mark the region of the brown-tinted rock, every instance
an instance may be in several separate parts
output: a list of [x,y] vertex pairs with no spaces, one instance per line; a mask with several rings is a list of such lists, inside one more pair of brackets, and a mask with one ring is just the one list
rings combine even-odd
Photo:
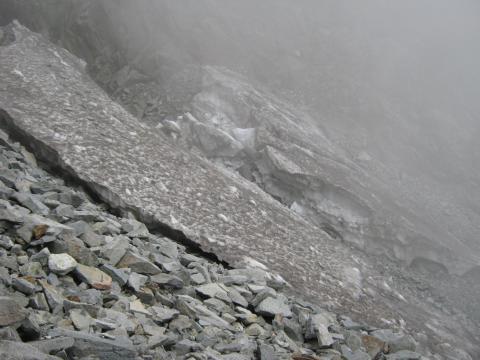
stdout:
[[375,357],[379,354],[388,352],[388,345],[383,341],[375,337],[369,335],[366,335],[362,336],[362,342],[367,352],[371,357]]
[[18,323],[24,320],[27,314],[26,310],[22,308],[14,298],[2,296],[0,298],[0,326],[7,326]]
[[108,275],[102,271],[96,268],[91,267],[80,264],[78,264],[75,270],[76,276],[82,281],[86,283],[96,289],[103,290],[107,290],[111,288],[112,282],[112,278]]
[[33,237],[37,240],[44,236],[47,232],[49,226],[45,224],[40,224],[33,227]]

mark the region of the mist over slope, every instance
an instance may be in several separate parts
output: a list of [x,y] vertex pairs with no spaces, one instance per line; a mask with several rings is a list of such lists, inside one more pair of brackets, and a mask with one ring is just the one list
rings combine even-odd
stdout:
[[405,1],[401,2],[301,1],[294,7],[290,1],[144,1],[140,3],[128,1],[5,1],[0,4],[0,20],[4,25],[14,18],[45,34],[86,61],[91,75],[112,97],[148,126],[161,128],[179,149],[193,151],[224,170],[241,176],[291,210],[321,229],[335,242],[353,245],[371,255],[372,266],[382,269],[384,259],[402,260],[404,266],[428,272],[427,279],[439,288],[439,299],[446,295],[448,304],[458,302],[473,317],[479,318],[476,302],[461,298],[466,286],[455,276],[465,274],[466,281],[477,281],[480,252],[479,170],[480,148],[476,140],[480,132],[477,119],[480,109],[477,99],[480,75],[476,68],[480,55],[480,7],[475,1]]
[[[480,52],[479,5],[473,1],[463,1],[453,4],[447,1],[396,2],[370,1],[357,4],[351,2],[301,1],[296,7],[287,1],[238,2],[234,1],[189,1],[180,3],[173,1],[144,1],[140,7],[132,1],[66,2],[53,6],[54,2],[3,2],[4,22],[15,16],[50,36],[85,59],[96,71],[97,79],[107,85],[115,73],[127,64],[159,82],[165,98],[162,102],[161,116],[175,115],[189,109],[188,103],[198,90],[200,75],[182,72],[188,66],[219,65],[244,74],[253,82],[267,87],[307,111],[324,134],[372,176],[387,184],[387,190],[417,215],[422,226],[434,230],[434,234],[423,234],[444,246],[458,249],[462,254],[479,253],[480,212],[476,200],[480,198],[478,163],[480,151],[476,137],[480,131],[476,116],[480,111],[477,100],[479,73],[475,69]],[[476,263],[469,260],[467,265],[452,270],[462,273]],[[27,5],[36,5],[35,17],[24,9]]]

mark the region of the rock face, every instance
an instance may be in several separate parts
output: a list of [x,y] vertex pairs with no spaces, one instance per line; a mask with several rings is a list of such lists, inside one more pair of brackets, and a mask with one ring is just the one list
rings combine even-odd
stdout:
[[[123,217],[117,217],[90,202],[84,193],[74,191],[36,167],[13,145],[3,139],[1,191],[1,229],[15,245],[6,240],[0,263],[3,268],[2,282],[10,291],[11,275],[31,276],[38,285],[27,302],[23,291],[20,299],[34,311],[41,324],[92,332],[66,352],[88,355],[83,345],[106,347],[106,359],[116,350],[116,344],[104,343],[104,339],[129,339],[121,346],[132,357],[131,344],[138,345],[133,351],[140,352],[147,348],[161,358],[166,350],[180,356],[191,351],[202,351],[206,356],[228,358],[236,351],[249,359],[257,352],[257,343],[248,337],[267,337],[261,352],[272,353],[273,358],[287,357],[294,352],[338,357],[340,353],[333,345],[343,345],[346,327],[335,318],[327,323],[318,321],[321,310],[313,304],[295,300],[277,292],[287,284],[282,277],[271,274],[269,269],[280,271],[298,292],[339,311],[345,309],[358,316],[389,319],[405,318],[437,339],[448,334],[459,344],[479,344],[462,326],[473,326],[467,321],[455,327],[446,310],[422,312],[423,303],[401,274],[391,273],[393,281],[379,272],[363,257],[331,238],[317,226],[297,216],[249,181],[173,144],[163,131],[143,124],[112,100],[88,77],[80,60],[18,24],[8,28],[13,37],[10,43],[0,47],[0,125],[32,150],[58,174],[84,187]],[[265,147],[265,166],[277,167],[287,177],[302,173],[302,168],[276,149]],[[69,254],[78,264],[74,271],[56,277],[48,266],[49,255],[41,247],[53,254]],[[227,270],[223,264],[211,262],[186,252],[184,248],[157,234],[150,233],[146,227],[189,245],[202,255],[210,251],[229,263],[245,268]],[[234,131],[236,145],[251,146],[253,131]],[[19,332],[23,337],[34,332],[43,335],[34,324],[20,324]],[[161,306],[177,310],[165,313],[151,307]],[[96,236],[84,236],[87,232],[84,221]],[[249,329],[247,336],[243,334],[244,327],[258,324]]]

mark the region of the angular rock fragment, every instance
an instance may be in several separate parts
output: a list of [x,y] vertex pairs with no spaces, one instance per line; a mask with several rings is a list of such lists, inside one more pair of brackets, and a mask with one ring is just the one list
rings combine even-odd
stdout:
[[206,297],[210,297],[212,298],[217,296],[218,295],[225,297],[229,297],[226,291],[219,285],[215,283],[210,283],[200,286],[196,287],[195,290],[200,294]]
[[7,326],[12,325],[18,323],[22,321],[26,318],[27,314],[26,310],[22,308],[16,300],[12,297],[0,296],[0,326]]
[[62,254],[50,254],[48,261],[48,265],[50,270],[56,274],[61,275],[65,275],[74,270],[77,266],[77,261],[72,257],[68,254],[64,253]]
[[30,341],[39,339],[41,335],[41,329],[38,323],[37,322],[35,317],[28,317],[22,321],[20,325],[17,329],[18,332],[23,341],[27,342]]
[[99,336],[82,332],[59,329],[55,329],[49,334],[53,337],[65,336],[74,340],[74,344],[70,349],[71,354],[80,358],[91,356],[98,358],[100,360],[134,360],[138,354],[132,345],[123,341],[110,340],[102,338]]
[[200,273],[196,273],[196,274],[191,275],[190,280],[194,285],[200,285],[205,283],[206,281],[205,277],[201,274]]
[[[63,307],[65,312],[68,313],[72,311],[70,310],[78,310],[87,313],[92,317],[96,317],[97,316],[99,311],[99,307],[96,305],[78,301],[72,301],[68,299],[64,299],[63,302]],[[69,298],[73,299],[73,296]],[[74,299],[77,300],[79,299]]]
[[14,278],[12,281],[12,285],[14,289],[21,292],[26,295],[32,295],[34,294],[36,290],[36,286],[33,282],[23,278]]
[[155,306],[151,306],[149,310],[153,317],[153,320],[159,323],[162,323],[167,322],[171,320],[180,313],[179,312],[178,310],[165,307]]
[[17,211],[12,207],[8,208],[0,208],[0,221],[5,221],[19,224],[23,223],[24,219],[22,215],[22,214]]
[[150,313],[145,307],[139,299],[132,301],[129,304],[129,309],[131,312],[138,313],[146,315],[150,315]]
[[42,203],[36,196],[28,193],[23,193],[17,192],[12,196],[18,203],[32,211],[33,213],[45,216],[49,214],[50,210],[47,206]]
[[307,325],[307,330],[305,336],[307,339],[311,339],[314,335],[317,339],[318,343],[321,347],[328,347],[334,344],[335,342],[332,336],[329,331],[329,326],[335,322],[331,319],[329,315],[323,313],[321,314],[317,314],[310,316]]
[[57,338],[40,340],[36,341],[29,342],[28,345],[32,346],[41,352],[45,354],[55,353],[72,347],[74,343],[74,339],[67,337],[59,337]]
[[89,228],[87,228],[79,237],[89,248],[98,247],[104,245],[105,241],[104,236],[100,235],[99,235],[94,232]]
[[380,330],[372,331],[371,336],[372,336],[388,344],[389,352],[395,352],[403,350],[416,351],[416,343],[412,336],[399,333],[395,333],[391,330],[387,329],[383,330],[384,329]]
[[245,329],[245,333],[250,336],[257,337],[261,336],[265,334],[265,330],[259,325],[255,323],[250,325]]
[[184,355],[188,353],[201,351],[205,348],[200,344],[196,342],[186,339],[185,339],[176,343],[174,347],[175,349],[176,354],[180,355]]
[[387,353],[389,349],[388,344],[384,341],[376,337],[369,335],[364,335],[360,338],[362,339],[362,343],[364,347],[367,352],[371,357],[375,357],[379,354]]
[[129,274],[122,269],[118,269],[113,266],[108,264],[104,264],[103,266],[102,264],[101,270],[107,274],[112,277],[113,280],[117,282],[120,286],[124,286],[127,282],[129,279]]
[[17,341],[22,341],[18,333],[14,328],[10,327],[0,328],[0,340]]
[[0,358],[6,360],[60,360],[60,358],[46,354],[40,351],[35,347],[25,343],[9,341],[1,340],[0,343]]
[[111,288],[112,284],[112,279],[110,276],[98,269],[80,264],[78,264],[75,270],[75,274],[79,279],[80,281],[84,282],[89,285],[96,289],[103,290],[107,290]]
[[6,250],[10,250],[14,245],[14,244],[9,236],[5,235],[0,235],[0,247],[6,249]]
[[289,305],[285,303],[284,299],[280,298],[268,297],[265,299],[256,306],[255,311],[262,316],[273,317],[278,314],[280,314],[285,317],[291,317],[292,313]]
[[109,264],[116,266],[117,264],[122,258],[125,254],[129,245],[129,239],[124,236],[116,236],[114,239],[107,237],[106,239],[110,238],[102,248],[101,251],[102,256],[109,260]]
[[183,280],[178,277],[174,275],[169,274],[159,273],[159,274],[152,276],[150,279],[151,282],[157,284],[161,286],[165,286],[174,288],[179,289],[183,288],[184,284]]
[[386,360],[420,360],[422,359],[422,355],[415,352],[410,351],[406,350],[402,350],[400,351],[392,354],[386,355]]
[[156,274],[161,273],[161,270],[155,265],[147,259],[139,255],[132,252],[128,251],[116,265],[116,267],[121,268],[129,268],[133,271],[141,274],[152,275]]
[[80,309],[74,309],[70,310],[70,318],[76,330],[83,331],[89,332],[90,327],[93,323],[93,320],[87,312]]
[[129,275],[128,280],[128,286],[133,289],[136,293],[140,292],[142,287],[147,283],[148,279],[148,277],[144,275],[138,274],[134,272],[133,272]]
[[122,230],[126,232],[129,237],[147,238],[150,234],[147,228],[144,223],[139,222],[133,219],[124,219],[122,226]]
[[44,280],[40,280],[39,282],[41,285],[43,289],[45,297],[51,312],[54,314],[56,314],[63,310],[63,306],[64,298],[61,293],[59,293],[55,287],[51,285],[46,281]]
[[80,239],[70,236],[66,236],[56,239],[53,243],[49,244],[49,248],[52,253],[67,253],[72,257],[79,263],[84,265],[93,266],[98,266],[98,259],[94,253],[88,248],[84,244]]

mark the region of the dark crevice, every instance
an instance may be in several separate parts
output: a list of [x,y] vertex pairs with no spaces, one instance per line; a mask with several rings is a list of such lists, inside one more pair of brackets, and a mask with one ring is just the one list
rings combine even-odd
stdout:
[[64,180],[66,184],[72,187],[78,187],[85,191],[94,201],[107,204],[111,213],[118,216],[124,216],[129,213],[133,215],[137,220],[144,223],[152,234],[159,235],[170,239],[186,247],[187,251],[201,256],[207,259],[222,264],[225,268],[230,268],[229,264],[221,259],[215,254],[210,252],[204,251],[198,243],[186,236],[184,232],[174,228],[167,224],[160,221],[152,215],[146,213],[140,208],[126,204],[121,198],[106,187],[102,185],[82,179],[74,169],[63,161],[56,150],[44,142],[39,140],[31,134],[17,126],[11,116],[4,110],[0,108],[0,126],[9,136],[11,140],[18,142],[28,150],[34,154],[39,166],[45,170]]

